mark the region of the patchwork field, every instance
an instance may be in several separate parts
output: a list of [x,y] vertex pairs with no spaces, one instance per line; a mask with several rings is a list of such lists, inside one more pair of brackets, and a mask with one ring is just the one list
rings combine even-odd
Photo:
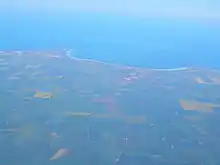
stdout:
[[105,164],[138,165],[146,164],[164,165],[219,164],[220,143],[219,139],[220,131],[218,124],[220,117],[220,71],[207,68],[187,68],[161,69],[142,68],[111,64],[86,59],[70,58],[66,55],[66,51],[41,51],[37,52],[29,51],[0,51],[0,74],[1,78],[0,85],[1,104],[0,119],[0,145],[3,152],[0,156],[0,165],[11,165],[64,164],[68,165],[76,164],[81,165],[88,164]]

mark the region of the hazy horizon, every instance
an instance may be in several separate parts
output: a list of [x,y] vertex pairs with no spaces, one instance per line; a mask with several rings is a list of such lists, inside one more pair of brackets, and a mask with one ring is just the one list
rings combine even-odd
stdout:
[[219,1],[215,0],[190,0],[180,1],[168,0],[164,1],[160,0],[151,1],[137,0],[123,0],[119,1],[113,0],[108,0],[104,1],[98,0],[91,1],[85,0],[78,1],[66,0],[61,1],[61,0],[54,1],[52,0],[40,0],[36,1],[32,0],[19,0],[15,1],[11,0],[0,2],[0,7],[1,11],[10,11],[11,13],[19,11],[22,12],[44,12],[51,13],[49,12],[58,13],[68,13],[70,14],[76,12],[88,12],[103,13],[121,15],[119,14],[138,17],[151,17],[174,18],[178,18],[182,19],[186,18],[188,19],[213,20],[220,20],[220,10],[219,12],[220,5]]

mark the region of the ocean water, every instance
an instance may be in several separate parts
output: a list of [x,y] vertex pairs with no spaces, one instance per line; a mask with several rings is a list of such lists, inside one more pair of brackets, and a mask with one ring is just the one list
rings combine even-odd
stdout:
[[5,14],[0,17],[1,21],[0,34],[1,38],[0,43],[0,49],[7,50],[13,49],[32,50],[44,50],[61,49],[65,48],[74,50],[72,56],[101,60],[107,62],[111,62],[145,67],[162,68],[168,68],[190,66],[219,68],[220,52],[220,25],[204,22],[198,22],[186,20],[170,19],[162,19],[150,18],[142,19],[138,18],[112,15],[82,13],[65,15],[45,15],[41,13],[30,14],[19,13],[15,14]]

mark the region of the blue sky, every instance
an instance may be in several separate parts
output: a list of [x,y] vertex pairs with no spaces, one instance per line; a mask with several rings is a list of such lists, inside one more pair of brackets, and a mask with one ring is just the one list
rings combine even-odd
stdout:
[[6,11],[33,11],[40,12],[38,11],[61,12],[73,12],[77,11],[82,12],[102,12],[116,14],[122,14],[135,16],[148,17],[168,17],[205,19],[209,19],[220,20],[220,0],[159,0],[9,0],[5,1],[0,1],[0,9]]

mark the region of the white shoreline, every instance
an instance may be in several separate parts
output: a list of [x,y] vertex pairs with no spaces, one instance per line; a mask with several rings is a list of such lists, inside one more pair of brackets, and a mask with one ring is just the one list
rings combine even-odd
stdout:
[[179,68],[171,68],[157,69],[152,69],[150,70],[161,71],[184,71],[190,69],[186,67],[181,67]]
[[[73,56],[71,56],[69,51],[65,51],[67,52],[66,55],[67,57],[73,60],[86,61],[99,63],[103,64],[112,65],[116,65],[116,64],[105,62],[100,61],[98,60],[92,59],[82,58],[78,58],[72,55]],[[144,68],[156,71],[184,71],[190,69],[187,67],[171,68],[165,68],[159,69],[161,68],[150,68],[144,67]],[[143,67],[129,66],[130,67],[138,68],[142,68]]]
[[[63,49],[65,52],[65,56],[70,59],[73,60],[80,61],[84,61],[93,62],[106,65],[119,66],[132,68],[147,69],[154,71],[185,71],[191,69],[188,67],[170,68],[150,68],[146,67],[132,66],[128,65],[118,64],[107,62],[97,60],[93,59],[85,58],[80,58],[82,57],[79,58],[75,56],[74,57],[73,50],[71,49]],[[11,51],[19,55],[24,51],[16,50]],[[4,53],[6,51],[0,51],[0,55]],[[41,52],[40,50],[39,52]]]

